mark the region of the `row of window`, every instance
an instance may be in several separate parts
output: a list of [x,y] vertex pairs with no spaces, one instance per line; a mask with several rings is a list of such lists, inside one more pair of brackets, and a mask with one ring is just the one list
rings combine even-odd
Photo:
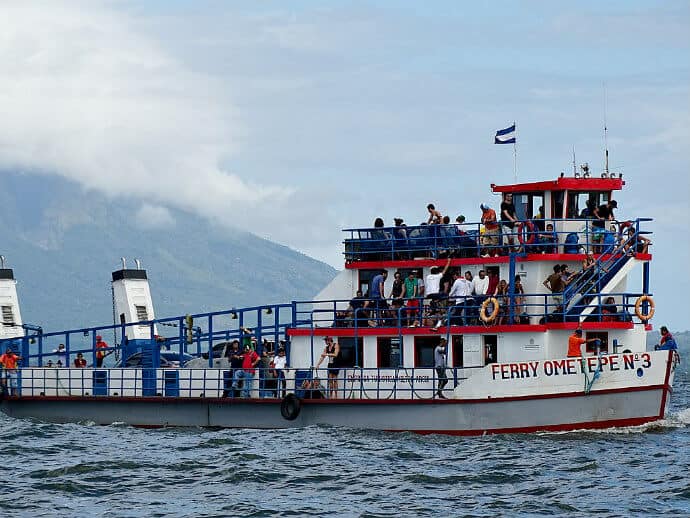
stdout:
[[[378,337],[376,349],[377,360],[376,364],[377,368],[396,368],[401,366],[402,362],[401,342],[399,337]],[[339,337],[338,341],[340,348],[340,357],[339,366],[345,368],[363,365],[364,348],[362,338],[346,337]],[[439,336],[415,336],[414,341],[414,360],[413,367],[418,368],[434,368],[434,350],[439,342]],[[463,335],[452,335],[446,363],[448,367],[463,367]],[[486,364],[497,362],[497,335],[483,335],[483,341]],[[608,352],[608,332],[587,332],[586,338],[598,338],[601,342],[598,348],[604,353]],[[588,353],[597,353],[597,346],[589,342],[586,347]]]

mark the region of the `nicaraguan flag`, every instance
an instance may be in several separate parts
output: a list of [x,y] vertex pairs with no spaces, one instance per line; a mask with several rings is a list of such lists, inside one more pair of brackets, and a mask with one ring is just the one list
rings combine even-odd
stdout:
[[495,144],[505,144],[516,143],[516,127],[514,123],[513,125],[507,128],[497,131],[495,137]]

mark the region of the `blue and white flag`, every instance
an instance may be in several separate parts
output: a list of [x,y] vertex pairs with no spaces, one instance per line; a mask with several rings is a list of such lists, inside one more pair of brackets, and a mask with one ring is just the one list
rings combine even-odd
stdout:
[[516,144],[516,127],[514,123],[513,125],[507,128],[497,131],[495,137],[495,144]]

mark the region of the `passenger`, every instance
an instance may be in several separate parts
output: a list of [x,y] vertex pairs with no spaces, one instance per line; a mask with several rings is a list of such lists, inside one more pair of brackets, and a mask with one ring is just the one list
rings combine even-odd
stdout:
[[537,214],[536,214],[533,219],[536,227],[541,233],[545,230],[544,221],[544,210],[543,206],[539,206]]
[[[561,265],[556,264],[553,268],[553,273],[542,284],[553,293],[552,300],[555,305],[561,305],[563,301],[563,292],[565,288],[565,284],[562,278]],[[550,307],[553,304],[549,304]]]
[[96,350],[96,366],[100,368],[103,364],[105,357],[111,352],[106,352],[109,348],[108,344],[104,340],[103,342],[102,336],[98,335],[94,338],[96,338],[96,342],[95,346]]
[[248,346],[251,348],[252,345],[253,331],[251,328],[245,327],[240,327],[240,344],[243,350]]
[[53,354],[55,355],[57,361],[62,363],[62,365],[68,365],[67,354],[67,352],[64,344],[60,343],[57,348],[53,350]]
[[383,229],[385,225],[382,218],[376,218],[374,222],[374,229],[371,233],[372,239],[380,241],[385,241],[391,238],[390,234]]
[[506,318],[508,314],[509,296],[509,287],[507,282],[505,279],[501,279],[498,285],[495,296],[499,304],[499,309],[498,316],[495,322],[499,325],[504,325],[506,322]]
[[393,299],[393,303],[397,299],[403,300],[405,290],[404,287],[404,282],[400,272],[396,271],[394,274],[394,279],[390,295],[389,296],[390,299]]
[[417,317],[419,304],[418,293],[418,282],[416,270],[411,270],[404,282],[405,290],[405,297],[407,300],[407,308],[408,306],[407,314],[409,327],[417,327],[419,323],[416,317]]
[[47,364],[46,365],[47,368],[53,368],[54,366],[53,362],[51,361],[53,360],[48,360]]
[[648,254],[648,248],[652,243],[650,240],[638,234],[633,227],[629,227],[627,231],[627,237],[626,241],[625,250],[631,255],[635,255],[636,253],[643,254]]
[[[230,349],[226,354],[228,355],[230,367],[230,380],[234,382],[235,375],[242,370],[242,367],[244,356],[240,348],[240,344],[239,340],[233,340]],[[230,395],[233,397],[238,397],[238,390],[233,387],[232,390],[232,394],[228,394],[224,393],[224,397]]]
[[463,279],[465,293],[463,314],[464,318],[464,325],[469,325],[473,324],[476,317],[476,309],[477,307],[476,302],[473,296],[473,278],[470,271],[466,271]]
[[558,238],[557,234],[554,230],[554,225],[550,223],[546,225],[546,231],[542,232],[538,234],[538,240],[540,244],[541,253],[545,253],[552,254],[558,252]]
[[2,365],[4,374],[3,379],[3,385],[10,395],[17,395],[17,380],[18,376],[17,371],[17,362],[22,360],[23,358],[19,356],[9,347],[7,347],[4,354],[0,358],[0,365]]
[[486,276],[486,272],[483,269],[478,272],[478,276],[473,279],[472,291],[475,296],[475,301],[477,305],[481,305],[484,301],[486,297],[488,292],[490,279]]
[[287,360],[285,348],[281,347],[278,350],[278,355],[274,359],[274,368],[276,372],[277,384],[278,397],[284,397],[286,392],[286,381],[285,370],[287,367]]
[[429,217],[426,224],[441,224],[443,217],[441,213],[437,210],[435,208],[434,204],[431,203],[427,205],[427,209],[429,213]]
[[319,378],[314,378],[311,387],[311,399],[326,399],[326,395],[324,393],[324,388],[321,384]]
[[438,301],[446,297],[446,294],[441,291],[441,280],[448,270],[450,266],[451,259],[450,256],[447,260],[443,270],[436,266],[432,267],[430,272],[426,277],[426,298],[430,300],[430,305],[434,310],[437,306]]
[[593,234],[592,238],[595,245],[595,252],[601,253],[601,244],[603,240],[607,222],[615,220],[614,214],[613,210],[617,208],[617,203],[615,200],[611,200],[607,203],[599,206],[593,210],[594,221],[592,222]]
[[365,303],[365,307],[371,306],[374,313],[372,320],[368,320],[371,327],[376,327],[378,324],[377,320],[380,319],[380,311],[387,308],[387,304],[384,291],[385,283],[388,274],[387,270],[384,269],[372,279],[369,291],[369,300]]
[[449,298],[455,306],[451,312],[451,325],[464,325],[464,320],[465,304],[467,297],[471,295],[471,287],[467,282],[460,270],[455,270],[454,275],[455,279],[449,294]]
[[678,347],[672,335],[669,331],[666,326],[662,326],[660,329],[661,338],[659,344],[655,345],[654,348],[656,350],[672,350],[677,351]]
[[512,249],[514,244],[514,229],[517,221],[516,210],[513,201],[513,197],[512,193],[505,193],[500,207],[501,213],[501,219],[502,233],[504,237],[504,245],[507,245],[509,249]]
[[275,398],[277,393],[278,383],[278,379],[277,372],[274,365],[274,362],[270,362],[266,371],[264,375],[264,387],[263,392],[261,397],[266,398]]
[[434,351],[434,363],[438,382],[436,396],[441,399],[447,399],[443,394],[443,390],[448,382],[448,378],[446,374],[447,359],[447,342],[445,338],[440,338],[440,340]]
[[496,217],[495,211],[485,204],[481,204],[480,207],[482,211],[481,222],[484,226],[484,232],[481,239],[483,248],[481,251],[482,253],[482,257],[489,257],[492,255],[496,256],[499,255],[498,249],[499,243],[499,226]]
[[618,313],[618,309],[615,303],[615,297],[609,296],[604,300],[604,304],[601,309],[602,317],[602,321],[607,322],[612,322],[620,320]]
[[330,398],[337,398],[338,388],[339,363],[340,357],[340,347],[338,343],[333,341],[332,337],[326,336],[324,340],[326,344],[316,367],[317,370],[323,361],[327,359],[328,373],[328,390]]
[[460,235],[464,235],[467,233],[464,229],[464,227],[466,219],[464,215],[460,215],[455,219],[457,234]]
[[82,352],[78,353],[74,361],[74,367],[77,368],[85,368],[87,364],[86,360],[84,358]]
[[569,338],[568,344],[568,348],[567,357],[581,357],[582,353],[581,346],[586,343],[590,343],[596,341],[596,338],[586,339],[582,338],[582,332],[583,332],[581,328],[577,328],[574,332]]
[[366,299],[363,295],[361,290],[357,290],[356,295],[354,298],[350,300],[349,305],[352,311],[353,317],[353,322],[356,322],[357,326],[360,327],[365,326],[368,319],[368,313],[365,308],[367,304],[366,303]]
[[525,301],[523,284],[522,286],[521,281],[521,275],[516,275],[514,282],[513,290],[514,294],[514,301],[515,307],[514,314],[517,318],[524,313],[524,303]]
[[[274,368],[273,355],[264,348],[260,356],[260,360],[258,365],[259,369],[259,395],[261,398],[268,397],[275,397],[275,373],[273,372]],[[271,386],[273,387],[273,391],[271,392]]]
[[242,368],[236,371],[234,374],[232,389],[238,390],[238,383],[243,380],[242,395],[243,398],[249,398],[252,388],[253,381],[255,373],[255,368],[261,359],[255,351],[251,349],[250,345],[245,345],[242,364]]

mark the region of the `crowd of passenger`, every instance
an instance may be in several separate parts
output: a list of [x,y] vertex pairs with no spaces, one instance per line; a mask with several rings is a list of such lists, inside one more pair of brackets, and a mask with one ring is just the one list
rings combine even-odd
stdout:
[[[375,219],[373,229],[368,232],[373,246],[356,248],[352,242],[346,244],[346,253],[349,259],[375,260],[379,254],[385,255],[391,250],[401,259],[423,255],[450,255],[464,257],[480,256],[493,257],[515,252],[550,254],[559,252],[559,237],[553,224],[545,220],[543,206],[539,206],[536,215],[527,214],[526,220],[518,220],[512,193],[504,193],[498,215],[492,207],[485,203],[480,204],[481,216],[479,225],[467,223],[464,215],[457,216],[453,224],[449,215],[444,215],[431,203],[427,205],[428,218],[415,228],[408,228],[402,218],[394,218],[394,226],[388,227],[380,216]],[[629,223],[617,224],[614,213],[618,205],[614,199],[606,203],[595,207],[590,201],[579,215],[580,219],[591,220],[591,247],[597,254],[609,250],[627,240],[630,253],[647,253],[650,241],[637,233]],[[562,244],[563,253],[580,253],[579,235],[573,232],[567,235]],[[422,243],[428,245],[416,251],[416,245]]]
[[260,348],[251,328],[241,327],[241,336],[239,340],[233,340],[225,352],[225,356],[229,364],[230,370],[229,377],[231,381],[224,392],[224,397],[250,397],[258,369],[258,378],[259,398],[285,397],[286,389],[285,369],[288,367],[285,343],[281,341],[276,351],[275,342],[264,339]]
[[[369,291],[365,294],[359,289],[345,311],[336,311],[333,327],[431,327],[437,329],[445,324],[460,326],[483,324],[531,324],[525,301],[525,293],[520,274],[516,275],[511,285],[509,280],[500,278],[495,270],[480,270],[476,277],[469,271],[449,267],[452,259],[448,258],[444,267],[433,266],[425,278],[418,269],[409,270],[405,279],[402,271],[396,271],[389,291],[385,292],[385,284],[388,277],[388,270],[382,270],[372,278]],[[552,294],[548,301],[546,314],[541,313],[538,323],[564,321],[564,296],[573,285],[577,285],[577,293],[597,293],[599,277],[593,274],[597,264],[593,251],[589,252],[582,261],[582,268],[574,273],[567,264],[557,264],[543,284]],[[630,315],[623,310],[619,311],[613,296],[607,296],[589,318],[607,322],[630,320]],[[486,300],[494,297],[498,303],[496,315],[488,321],[481,319],[479,310]],[[590,304],[596,295],[586,295],[580,303],[583,307]]]

